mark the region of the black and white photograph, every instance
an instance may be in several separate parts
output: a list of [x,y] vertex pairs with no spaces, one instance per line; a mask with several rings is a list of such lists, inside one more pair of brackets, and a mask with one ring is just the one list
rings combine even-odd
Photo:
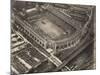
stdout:
[[11,0],[11,48],[11,52],[10,50],[11,56],[11,75],[26,74],[54,72],[62,72],[73,71],[88,70],[92,70],[96,69],[96,6],[92,5],[86,5],[72,4],[52,3],[44,2],[24,1]]

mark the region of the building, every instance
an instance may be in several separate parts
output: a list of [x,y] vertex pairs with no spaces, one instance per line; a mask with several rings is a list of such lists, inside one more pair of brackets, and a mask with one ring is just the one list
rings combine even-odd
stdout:
[[12,52],[12,70],[17,73],[31,73],[54,71],[58,71],[62,69],[64,66],[64,69],[69,70],[70,70],[66,64],[76,56],[88,46],[91,42],[92,38],[90,33],[91,31],[91,26],[90,22],[92,21],[93,13],[93,7],[91,6],[85,7],[73,5],[63,5],[47,3],[48,4],[43,3],[27,2],[22,2],[22,4],[18,2],[16,2],[12,9],[12,29],[21,34],[31,45],[31,47],[26,47],[27,45],[26,43],[25,48],[17,53],[13,54]]
[[[40,9],[44,11],[42,11],[39,13],[35,15],[33,13],[29,15],[27,15],[28,13],[26,12],[25,14],[22,18],[21,16],[23,15],[19,14],[24,11],[20,11],[20,13],[15,14],[15,16],[16,28],[20,31],[26,34],[27,34],[41,46],[45,49],[46,49],[46,50],[50,48],[53,49],[53,53],[56,53],[61,51],[64,50],[71,48],[75,46],[79,43],[81,39],[84,35],[83,33],[83,31],[86,31],[86,32],[84,32],[85,33],[88,31],[86,29],[87,26],[85,25],[89,24],[87,22],[83,23],[73,18],[70,14],[71,11],[73,11],[72,6],[68,11],[64,12],[60,11],[62,10],[57,9],[57,7],[52,7],[54,6],[50,5],[48,7],[44,9],[41,6]],[[84,19],[88,18],[89,21],[91,18],[92,13],[91,15],[92,10],[89,15],[85,12],[84,12],[85,10],[84,8],[83,11],[85,14],[85,16],[88,16]],[[80,11],[78,10],[77,9],[79,8],[77,7],[76,10],[77,11]],[[81,15],[82,19],[84,16],[83,14],[83,16]],[[38,9],[35,11],[38,12]],[[36,9],[36,8],[37,7],[33,8]],[[25,10],[27,11],[29,9]],[[31,12],[33,12],[32,10]],[[79,13],[78,15],[80,15]],[[47,12],[44,12],[45,11]],[[76,14],[77,16],[77,13]]]

